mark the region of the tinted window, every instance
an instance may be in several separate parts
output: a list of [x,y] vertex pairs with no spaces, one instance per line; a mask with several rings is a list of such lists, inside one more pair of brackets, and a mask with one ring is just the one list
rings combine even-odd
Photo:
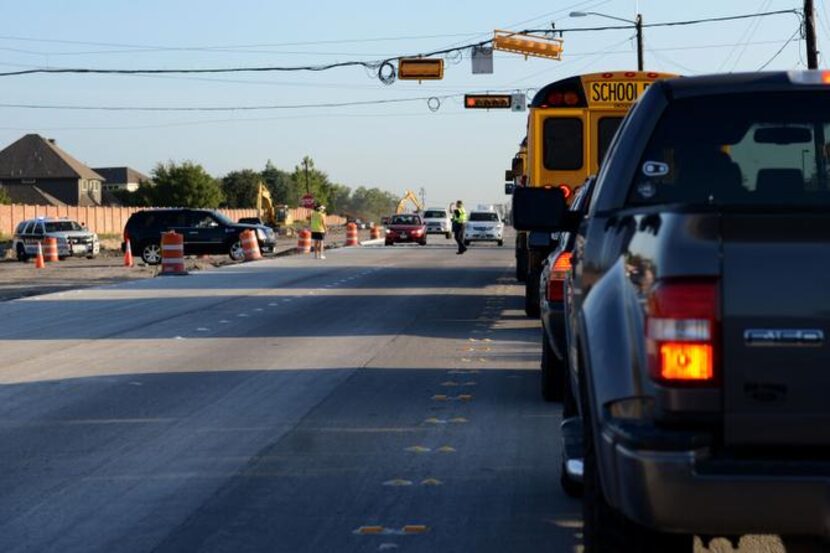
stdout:
[[598,145],[597,160],[599,165],[601,165],[604,159],[611,142],[623,120],[623,117],[604,117],[598,120]]
[[16,234],[22,234],[27,224],[24,220],[23,222],[19,223],[15,231]]
[[46,232],[49,233],[56,232],[79,231],[84,229],[77,223],[73,221],[52,221],[45,223]]
[[193,212],[189,218],[188,226],[199,228],[211,228],[219,226],[219,224],[215,217],[211,214],[206,212]]
[[471,221],[498,221],[498,214],[491,212],[474,212],[470,214],[469,219]]
[[446,212],[442,211],[427,211],[423,214],[425,218],[446,218],[447,216]]
[[233,221],[220,212],[210,212],[213,217],[220,223],[224,225],[234,225]]
[[761,93],[700,97],[675,101],[667,108],[653,134],[638,168],[628,201],[635,204],[676,203],[730,205],[826,205],[830,204],[828,161],[830,144],[830,95],[820,92],[793,92],[789,93]]
[[37,222],[34,226],[31,232],[35,234],[44,234],[44,227],[42,222]]
[[583,167],[583,124],[581,119],[575,118],[566,118],[552,117],[545,120],[543,130],[543,147],[544,167],[549,170],[577,170]]

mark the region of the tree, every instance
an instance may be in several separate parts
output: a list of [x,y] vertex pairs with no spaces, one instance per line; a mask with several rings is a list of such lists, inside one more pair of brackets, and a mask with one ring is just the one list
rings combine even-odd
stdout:
[[8,195],[8,194],[2,186],[0,186],[0,205],[7,205],[12,203],[11,199]]
[[393,213],[398,202],[398,198],[390,192],[384,191],[377,188],[370,188],[360,187],[353,191],[351,202],[351,207],[353,214],[367,220],[379,221],[381,217]]
[[259,183],[263,180],[261,174],[249,169],[238,171],[233,171],[227,174],[222,180],[222,189],[225,199],[225,205],[230,208],[251,208],[256,207]]
[[219,207],[224,198],[221,186],[214,178],[207,173],[201,165],[186,161],[180,164],[171,161],[167,163],[159,163],[155,168],[152,175],[155,186],[147,188],[155,205],[164,206],[172,206],[214,208]]
[[350,188],[341,184],[333,183],[330,187],[327,207],[329,212],[340,214],[350,213],[352,208],[352,192]]
[[317,169],[312,158],[305,156],[300,165],[296,166],[292,175],[292,179],[296,187],[295,191],[296,197],[295,202],[299,203],[300,197],[308,191],[313,194],[317,202],[328,206],[333,185],[329,179],[327,174]]
[[276,204],[285,204],[291,206],[296,206],[299,198],[296,185],[290,173],[279,169],[269,159],[261,175],[262,178],[272,195],[273,199]]

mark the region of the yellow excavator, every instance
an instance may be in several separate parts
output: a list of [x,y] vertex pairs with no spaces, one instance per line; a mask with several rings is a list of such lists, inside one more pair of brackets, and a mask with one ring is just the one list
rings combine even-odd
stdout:
[[286,204],[275,205],[269,190],[264,183],[260,182],[258,187],[257,202],[257,211],[260,218],[265,224],[275,229],[278,234],[291,237],[294,233],[293,224],[294,223],[290,208]]
[[423,210],[423,206],[417,196],[410,190],[406,190],[404,195],[403,195],[396,208],[396,214],[400,214],[405,212],[406,207],[406,203],[409,202],[415,207],[415,212],[419,213]]

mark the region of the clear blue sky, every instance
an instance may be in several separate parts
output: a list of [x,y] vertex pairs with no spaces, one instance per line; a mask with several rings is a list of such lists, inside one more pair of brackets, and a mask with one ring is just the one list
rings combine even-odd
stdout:
[[[291,65],[378,58],[425,51],[484,38],[493,28],[547,27],[552,20],[561,28],[611,23],[595,17],[569,19],[570,10],[593,10],[632,19],[639,5],[635,0],[551,1],[511,0],[389,2],[385,0],[290,2],[282,0],[38,0],[2,3],[3,30],[0,34],[0,71],[39,66],[115,68],[225,67],[248,65]],[[0,108],[0,148],[31,131],[55,138],[63,148],[92,166],[128,165],[147,173],[161,160],[192,160],[202,164],[216,177],[238,168],[262,169],[268,159],[289,170],[307,153],[336,181],[351,186],[375,186],[395,192],[425,187],[429,204],[443,204],[460,197],[469,203],[502,202],[502,176],[524,132],[525,114],[496,112],[464,112],[459,98],[450,98],[433,114],[423,102],[336,109],[234,113],[163,113],[46,111]],[[529,90],[563,77],[586,72],[634,68],[636,59],[631,31],[567,34],[563,61],[534,60],[497,52],[494,75],[471,75],[469,59],[447,66],[445,81],[429,83],[399,82],[387,87],[357,67],[318,73],[213,75],[200,77],[36,75],[0,79],[0,103],[22,103],[86,105],[215,106],[275,105],[408,98],[489,90]],[[679,28],[646,30],[646,69],[687,74],[759,69],[795,34],[799,21],[793,14],[762,19]],[[800,7],[800,0],[639,0],[645,23],[719,16]],[[768,66],[769,70],[804,67],[803,41],[793,41]],[[819,46],[830,54],[830,9],[818,0]]]

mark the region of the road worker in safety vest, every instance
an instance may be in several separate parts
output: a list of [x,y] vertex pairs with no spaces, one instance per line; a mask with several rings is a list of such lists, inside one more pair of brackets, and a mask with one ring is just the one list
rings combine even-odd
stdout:
[[316,259],[326,259],[324,252],[324,242],[327,229],[325,217],[326,207],[323,205],[318,204],[315,208],[311,215],[311,236],[314,243],[314,255]]
[[452,213],[452,230],[458,246],[457,254],[464,254],[468,248],[464,244],[464,238],[468,216],[461,200],[456,202],[455,207]]

